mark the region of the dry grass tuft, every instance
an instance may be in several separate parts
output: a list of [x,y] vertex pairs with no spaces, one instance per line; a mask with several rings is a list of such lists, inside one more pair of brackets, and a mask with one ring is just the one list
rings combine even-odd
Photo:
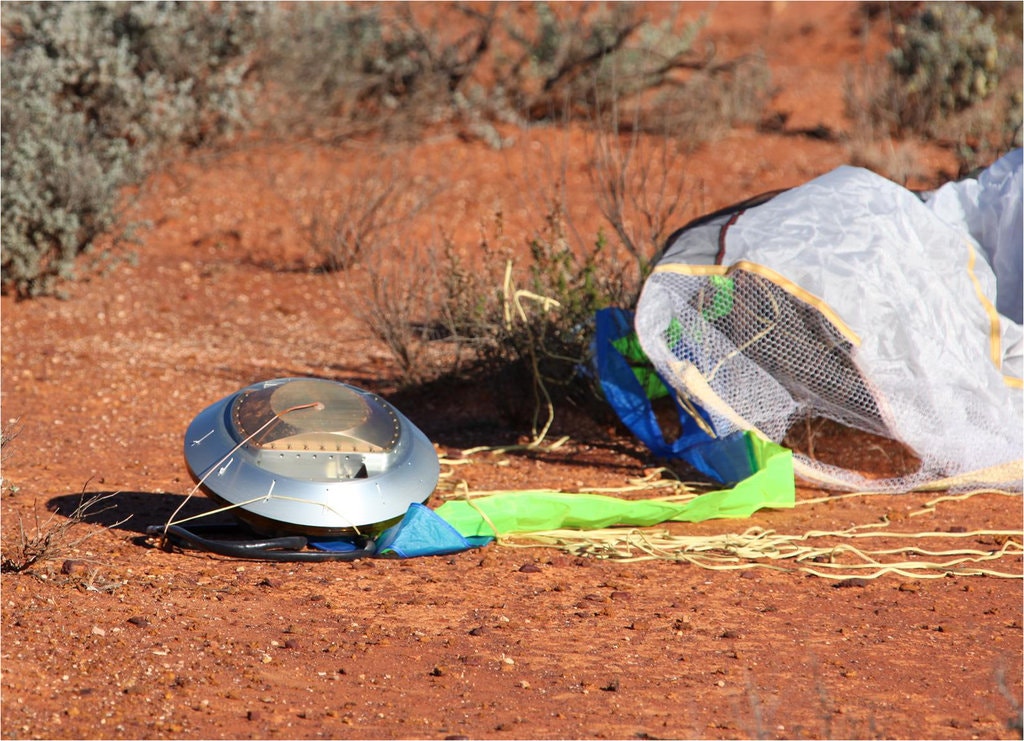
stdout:
[[[42,563],[60,559],[69,555],[81,544],[103,530],[93,530],[81,535],[75,530],[90,517],[112,508],[95,509],[99,505],[116,495],[111,493],[94,495],[86,498],[84,492],[79,503],[69,516],[63,518],[55,511],[41,523],[37,513],[31,528],[26,528],[24,521],[19,516],[16,537],[13,541],[5,539],[0,540],[2,551],[0,558],[0,573],[26,573]],[[127,518],[107,527],[107,529],[123,524]]]

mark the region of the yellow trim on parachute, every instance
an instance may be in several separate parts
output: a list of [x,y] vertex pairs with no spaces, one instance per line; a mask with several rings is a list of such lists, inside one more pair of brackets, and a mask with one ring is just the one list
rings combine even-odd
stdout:
[[663,264],[656,267],[653,272],[669,272],[693,276],[721,275],[728,276],[731,272],[740,270],[757,275],[770,281],[801,301],[813,307],[828,319],[844,338],[855,346],[860,346],[860,337],[846,325],[825,301],[771,269],[759,264],[741,260],[729,266],[715,265]]
[[[975,271],[975,267],[977,260],[977,252],[969,242],[963,241],[968,251],[968,260],[967,267],[969,277],[974,287],[976,295],[989,321],[989,334],[990,360],[998,371],[1002,369],[1002,355],[1000,325],[1000,317],[995,307],[984,293]],[[1012,388],[1024,388],[1024,379],[1016,378],[1003,373],[1003,382]]]

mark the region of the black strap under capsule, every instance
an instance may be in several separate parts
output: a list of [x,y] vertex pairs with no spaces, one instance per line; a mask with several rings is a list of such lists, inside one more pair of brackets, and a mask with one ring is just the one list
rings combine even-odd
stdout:
[[376,548],[375,540],[361,535],[357,541],[359,547],[350,551],[321,551],[305,550],[309,540],[304,536],[296,535],[260,539],[252,538],[245,539],[239,538],[225,539],[203,536],[198,533],[228,535],[253,534],[235,527],[219,525],[195,525],[190,529],[177,525],[156,525],[147,527],[147,535],[160,536],[165,544],[172,544],[182,548],[189,547],[229,557],[257,560],[285,562],[351,561],[373,556]]

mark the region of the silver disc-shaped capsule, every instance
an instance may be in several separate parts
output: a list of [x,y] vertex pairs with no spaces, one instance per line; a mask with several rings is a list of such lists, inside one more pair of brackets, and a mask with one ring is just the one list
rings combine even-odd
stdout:
[[392,405],[377,395],[340,382],[309,378],[284,378],[254,384],[211,405],[194,418],[187,430],[184,443],[185,459],[192,477],[211,498],[231,507],[234,514],[265,534],[293,533],[328,535],[378,531],[402,517],[411,503],[424,503],[436,486],[440,470],[437,454],[427,437]]

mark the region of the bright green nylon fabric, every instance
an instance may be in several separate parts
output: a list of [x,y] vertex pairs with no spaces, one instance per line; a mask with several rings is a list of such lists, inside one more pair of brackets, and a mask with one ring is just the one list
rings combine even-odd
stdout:
[[653,367],[640,345],[636,332],[632,332],[627,335],[611,342],[615,348],[629,363],[635,375],[648,399],[655,400],[667,396],[669,392],[658,374],[654,371]]
[[596,529],[618,525],[644,527],[670,521],[695,522],[716,518],[743,518],[764,507],[789,508],[795,504],[795,489],[791,451],[748,434],[752,454],[757,464],[757,472],[730,489],[706,493],[684,503],[649,500],[628,500],[596,494],[579,494],[542,490],[501,493],[472,499],[472,504],[464,500],[450,500],[437,508],[436,513],[465,537],[505,535],[559,529]]

